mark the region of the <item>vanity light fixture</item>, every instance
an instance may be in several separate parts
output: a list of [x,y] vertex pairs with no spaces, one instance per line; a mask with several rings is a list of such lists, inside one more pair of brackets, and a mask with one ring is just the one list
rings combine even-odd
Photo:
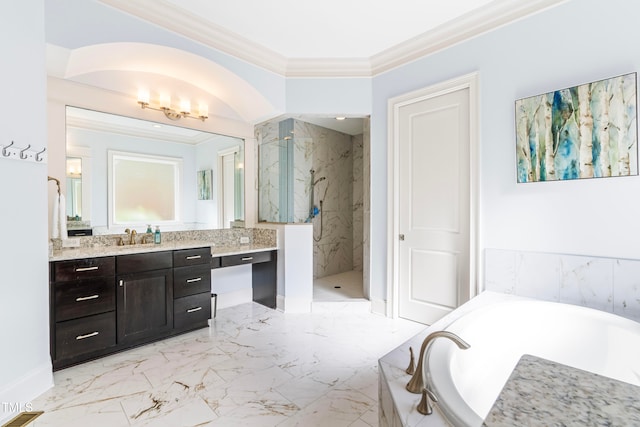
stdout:
[[204,122],[208,117],[208,106],[205,104],[199,104],[197,115],[192,115],[191,110],[191,102],[187,99],[182,99],[180,102],[179,112],[171,108],[171,97],[166,94],[160,94],[159,107],[157,108],[150,106],[149,100],[150,102],[149,92],[145,90],[140,90],[138,93],[138,103],[142,109],[149,109],[163,112],[166,117],[175,121],[184,118],[191,118],[201,120]]
[[342,121],[346,119],[346,117],[342,116],[338,116],[334,118],[338,121]]

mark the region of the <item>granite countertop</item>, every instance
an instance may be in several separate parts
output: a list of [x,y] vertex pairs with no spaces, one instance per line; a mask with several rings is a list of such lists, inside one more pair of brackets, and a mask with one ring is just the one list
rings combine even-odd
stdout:
[[59,261],[86,258],[110,256],[130,254],[195,248],[204,247],[211,247],[212,256],[222,256],[274,250],[278,248],[270,245],[252,244],[224,245],[217,246],[214,242],[202,240],[183,240],[179,241],[170,241],[165,243],[157,244],[152,243],[121,246],[98,246],[90,248],[65,248],[61,250],[54,250],[48,261]]
[[482,426],[493,427],[534,426],[640,426],[640,404],[638,400],[640,393],[640,387],[533,356],[525,354],[519,361],[485,420]]

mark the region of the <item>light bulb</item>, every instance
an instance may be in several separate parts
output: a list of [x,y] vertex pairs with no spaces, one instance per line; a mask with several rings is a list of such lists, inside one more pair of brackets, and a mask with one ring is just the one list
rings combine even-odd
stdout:
[[180,112],[183,113],[189,114],[191,112],[190,101],[185,99],[182,99],[180,102]]
[[150,99],[149,91],[145,89],[139,89],[138,92],[138,101],[139,103],[148,104]]
[[166,94],[161,94],[160,97],[160,107],[169,109],[171,104],[171,99],[170,95]]
[[208,105],[206,104],[201,103],[200,105],[199,103],[199,117],[202,117],[207,118],[208,116]]

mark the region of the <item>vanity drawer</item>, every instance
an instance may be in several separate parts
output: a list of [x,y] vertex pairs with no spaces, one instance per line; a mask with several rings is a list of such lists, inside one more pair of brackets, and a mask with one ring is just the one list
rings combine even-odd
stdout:
[[173,252],[173,263],[174,267],[179,267],[202,264],[209,264],[211,260],[211,249],[207,247],[193,249],[177,250]]
[[209,291],[204,293],[179,298],[174,300],[174,328],[179,329],[188,328],[192,326],[196,326],[205,322],[211,318],[211,293]]
[[67,281],[104,276],[113,276],[115,272],[115,257],[99,257],[97,258],[89,258],[66,261],[58,261],[54,263],[54,281]]
[[56,322],[82,317],[114,310],[115,308],[115,279],[112,277],[103,277],[85,281],[59,283],[55,285],[54,297],[55,299],[55,318]]
[[115,312],[110,312],[62,322],[56,324],[56,359],[60,360],[105,349],[116,345],[116,325]]
[[172,251],[164,251],[162,252],[138,253],[139,254],[119,255],[117,258],[117,274],[124,274],[149,271],[165,269],[169,269],[173,267]]
[[174,277],[173,281],[174,287],[174,298],[206,292],[211,292],[211,268],[208,264],[199,266],[174,268]]
[[236,255],[231,255],[222,257],[221,264],[222,267],[225,267],[237,265],[259,263],[271,261],[272,255],[270,251],[266,251],[264,252],[258,252]]

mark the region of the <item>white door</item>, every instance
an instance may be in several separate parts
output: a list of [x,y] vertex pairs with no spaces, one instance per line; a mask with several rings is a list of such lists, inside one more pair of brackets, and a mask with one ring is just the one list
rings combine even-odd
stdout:
[[470,89],[465,87],[435,96],[418,98],[399,107],[396,115],[398,146],[398,237],[398,316],[427,324],[431,324],[470,298]]

